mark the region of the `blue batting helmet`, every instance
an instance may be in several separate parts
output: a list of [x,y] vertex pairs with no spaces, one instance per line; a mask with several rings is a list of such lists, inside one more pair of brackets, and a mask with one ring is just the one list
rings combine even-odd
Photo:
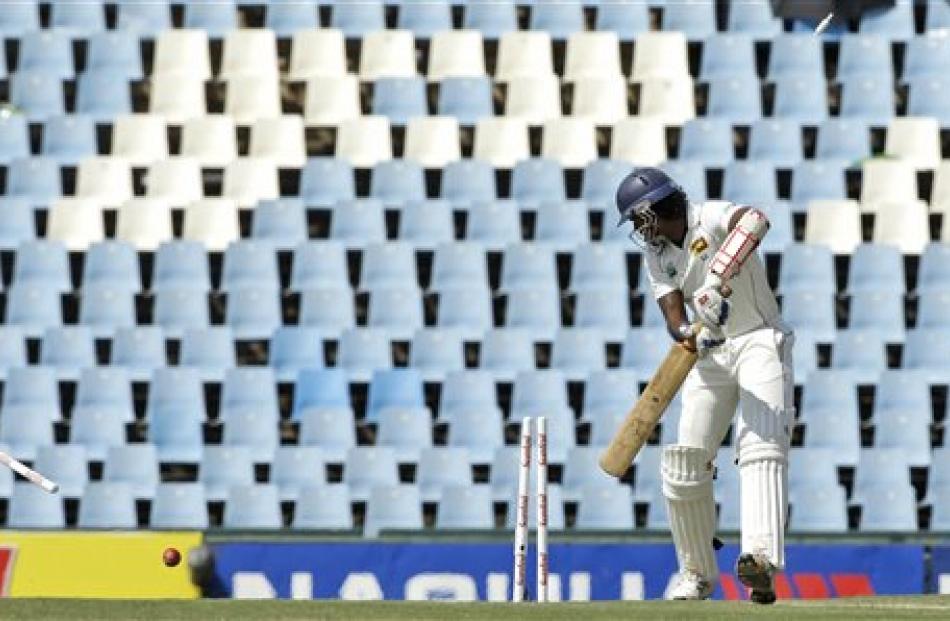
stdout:
[[[620,215],[618,226],[629,220],[633,219],[635,212],[652,206],[678,191],[682,192],[682,188],[664,172],[658,168],[652,167],[640,167],[631,172],[620,184],[616,193],[616,205]],[[655,213],[661,217],[668,214]]]

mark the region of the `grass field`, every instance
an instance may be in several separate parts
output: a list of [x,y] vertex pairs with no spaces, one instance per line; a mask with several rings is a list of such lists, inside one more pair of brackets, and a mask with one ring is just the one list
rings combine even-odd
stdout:
[[209,620],[213,619],[390,620],[445,620],[460,621],[482,619],[501,621],[509,619],[547,621],[628,620],[691,619],[716,620],[761,619],[950,619],[950,597],[932,596],[859,598],[838,600],[782,601],[773,606],[764,607],[745,602],[632,602],[529,604],[399,602],[279,601],[150,601],[132,600],[10,599],[0,601],[0,619],[70,619],[140,619]]

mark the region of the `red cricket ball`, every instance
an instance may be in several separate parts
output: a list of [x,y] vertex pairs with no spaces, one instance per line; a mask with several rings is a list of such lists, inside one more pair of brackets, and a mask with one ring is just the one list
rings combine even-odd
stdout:
[[162,558],[164,563],[168,567],[175,567],[181,562],[182,556],[178,549],[173,547],[169,547],[164,550]]

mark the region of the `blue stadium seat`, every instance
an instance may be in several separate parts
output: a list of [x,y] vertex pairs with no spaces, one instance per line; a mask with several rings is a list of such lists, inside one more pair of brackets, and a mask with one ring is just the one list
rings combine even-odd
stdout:
[[74,39],[85,39],[106,29],[104,4],[99,0],[91,0],[87,2],[60,2],[51,4],[50,25],[57,31],[68,35]]
[[764,238],[759,247],[760,252],[767,254],[781,254],[785,252],[786,248],[794,242],[794,230],[791,209],[787,203],[778,203],[769,206],[765,206],[764,211],[770,222],[769,234]]
[[553,412],[567,408],[567,378],[561,370],[552,369],[532,370],[519,371],[515,379],[512,398],[510,420],[519,421],[525,417],[542,415],[551,417]]
[[587,209],[580,205],[570,202],[558,202],[554,203],[542,203],[538,207],[535,225],[535,241],[552,249],[556,252],[565,253],[572,252],[577,246],[590,242]]
[[509,328],[523,328],[529,331],[534,341],[550,341],[561,325],[561,315],[559,293],[552,285],[529,287],[524,286],[516,288],[507,293],[505,326]]
[[398,368],[394,369],[382,369],[373,371],[370,382],[366,418],[371,421],[376,419],[382,410],[389,408],[421,408],[425,407],[422,378],[418,370],[409,368]]
[[826,438],[824,434],[812,434],[812,425],[834,425],[844,430],[847,440],[853,436],[857,440],[857,421],[858,407],[856,391],[857,378],[849,371],[821,369],[809,375],[804,383],[804,388],[802,400],[801,419],[808,427],[805,445],[814,449],[821,446],[821,442],[833,442],[836,438]]
[[[668,160],[660,165],[660,169],[675,179],[692,201],[702,201],[707,199],[706,176],[704,164],[699,161]],[[625,244],[629,239],[625,233],[622,238]],[[612,231],[622,231],[622,227],[614,227]]]
[[606,287],[618,288],[627,282],[627,275],[626,258],[622,249],[616,246],[590,242],[578,246],[574,252],[570,275],[571,290],[579,292],[589,289],[598,289]]
[[492,328],[493,322],[491,296],[486,285],[467,286],[445,286],[439,290],[438,300],[437,325],[443,328],[451,328],[459,332],[464,340],[479,340],[484,332]]
[[480,356],[480,368],[490,373],[495,381],[512,382],[520,371],[531,369],[535,367],[534,345],[529,331],[513,328],[491,330],[485,333],[481,343]]
[[795,166],[802,160],[803,154],[802,138],[800,126],[794,121],[770,119],[756,122],[751,126],[748,159],[766,162],[781,168],[791,168]]
[[124,445],[126,440],[126,430],[125,426],[130,408],[112,405],[87,405],[79,404],[74,407],[71,418],[70,433],[70,442],[85,447],[88,458],[93,461],[101,461],[105,459],[108,451],[111,447]]
[[877,504],[879,496],[876,488],[881,485],[890,486],[897,488],[910,487],[910,465],[908,461],[908,456],[903,450],[895,448],[866,448],[861,450],[860,457],[856,470],[850,503],[854,505],[865,506],[869,504]]
[[453,213],[449,202],[441,199],[430,199],[423,201],[415,201],[406,203],[402,210],[399,226],[399,238],[421,251],[431,251],[443,243],[452,243],[454,239],[454,230]]
[[204,420],[205,416],[204,395],[200,376],[196,370],[183,367],[167,367],[156,369],[152,375],[146,406],[146,415],[148,419],[170,413],[174,416],[184,418],[192,418],[198,421]]
[[311,2],[293,2],[289,3],[279,2],[269,2],[266,7],[265,27],[274,31],[279,38],[288,38],[299,31],[319,28],[318,6]]
[[932,243],[927,245],[921,256],[916,291],[921,295],[933,292],[940,292],[950,289],[950,246],[944,244]]
[[152,289],[158,291],[167,288],[191,288],[206,292],[210,289],[210,276],[207,255],[202,244],[196,241],[180,240],[161,243],[155,255],[154,275]]
[[203,382],[220,382],[224,379],[225,371],[237,365],[237,362],[232,331],[226,326],[208,326],[206,323],[204,327],[186,328],[181,331],[181,340],[179,366],[195,370]]
[[600,4],[597,9],[596,22],[596,30],[616,32],[621,42],[632,42],[640,34],[650,30],[650,18],[647,4],[636,2],[606,2]]
[[830,343],[834,341],[836,333],[836,326],[834,300],[826,295],[809,291],[803,291],[783,296],[782,305],[782,313],[783,317],[793,329],[803,329],[811,331],[819,343]]
[[379,287],[370,293],[367,325],[372,328],[381,328],[387,331],[392,339],[406,341],[410,340],[414,332],[422,327],[424,323],[422,301],[418,288],[414,285],[410,286]]
[[7,166],[6,189],[6,197],[11,198],[18,198],[28,201],[32,207],[46,207],[62,195],[61,179],[59,166],[54,159],[43,157],[13,159]]
[[624,369],[633,369],[640,377],[652,377],[653,373],[665,355],[664,348],[668,347],[670,338],[664,328],[640,328],[630,330],[623,343],[621,365]]
[[474,530],[491,529],[495,527],[493,503],[490,488],[486,485],[457,485],[444,487],[438,507],[435,528],[442,530],[458,529],[463,530]]
[[328,463],[343,463],[349,450],[356,446],[354,412],[347,406],[336,407],[314,407],[304,410],[298,417],[301,423],[299,441],[302,446],[308,446],[319,448]]
[[269,364],[274,370],[277,380],[281,382],[293,382],[297,379],[299,372],[305,369],[316,369],[324,367],[323,335],[318,329],[300,326],[284,326],[277,329],[271,339],[269,351]]
[[875,448],[901,448],[910,466],[925,467],[931,463],[930,429],[931,419],[930,389],[926,376],[913,371],[893,370],[886,370],[880,376],[875,395],[873,417],[875,428]]
[[420,201],[425,199],[425,186],[424,171],[420,165],[410,160],[396,159],[378,163],[373,169],[370,190],[371,196],[387,207],[403,207],[408,201]]
[[278,419],[278,409],[275,377],[272,369],[268,367],[248,366],[240,366],[226,370],[223,383],[221,397],[222,417],[227,423],[227,416],[233,410],[251,410],[261,417],[273,422]]
[[154,529],[203,529],[208,527],[208,516],[204,490],[202,483],[162,483],[157,488],[152,505],[150,526]]
[[164,287],[155,294],[154,319],[155,325],[161,326],[168,338],[181,338],[184,333],[190,330],[201,330],[208,327],[208,294],[200,289],[192,289],[177,287]]
[[756,70],[753,43],[751,35],[730,33],[711,36],[707,38],[703,45],[703,51],[700,69],[700,77],[704,80],[735,75],[755,75]]
[[25,336],[22,330],[15,326],[5,325],[0,328],[0,380],[4,381],[6,380],[9,369],[27,366],[27,353]]
[[55,370],[57,377],[64,381],[77,381],[81,370],[96,365],[95,343],[91,332],[86,326],[66,326],[48,328],[43,335],[41,343],[41,351],[40,364]]
[[833,450],[824,448],[817,448],[795,447],[790,450],[788,457],[789,493],[794,496],[800,490],[809,488],[830,489],[839,487],[837,462]]
[[[88,116],[98,123],[111,123],[114,118],[132,112],[128,78],[119,73],[115,73],[111,67],[104,67],[87,71],[78,78],[75,112]],[[57,114],[54,110],[45,116],[49,117],[60,115],[64,112],[60,110]]]
[[205,487],[206,498],[211,501],[227,500],[230,488],[241,485],[248,485],[254,483],[254,469],[250,451],[244,446],[221,446],[209,445],[204,447],[199,472],[199,480]]
[[135,328],[117,330],[112,343],[111,365],[126,369],[132,381],[147,381],[155,369],[165,366],[166,362],[166,357],[164,335],[160,327],[154,326],[142,326]]
[[334,3],[332,10],[330,26],[342,30],[346,38],[361,38],[371,32],[385,29],[384,11],[383,2],[372,0],[367,2],[355,3]]
[[255,240],[265,241],[273,245],[277,250],[286,251],[294,249],[297,245],[307,240],[307,216],[302,201],[296,199],[262,200],[253,211],[252,236]]
[[520,448],[516,446],[503,446],[498,448],[492,460],[490,468],[490,482],[493,497],[496,502],[509,502],[516,497],[518,476],[518,465],[520,461]]
[[324,456],[319,448],[307,446],[279,446],[275,453],[270,481],[277,486],[281,500],[297,501],[300,495],[301,490],[313,485],[321,485],[326,482]]
[[307,408],[328,408],[338,407],[348,408],[350,404],[350,397],[346,374],[342,368],[334,368],[306,369],[300,371],[294,393],[293,413],[296,419]]
[[739,204],[766,205],[773,203],[777,200],[777,193],[775,169],[771,162],[743,161],[738,161],[727,165],[724,172],[722,193],[723,199]]
[[566,195],[563,169],[557,161],[543,158],[535,158],[521,161],[516,164],[512,172],[511,186],[511,196],[518,202],[520,209],[536,209],[540,203],[565,201]]
[[385,330],[373,328],[354,328],[343,331],[340,337],[337,358],[337,365],[345,370],[350,381],[363,383],[370,381],[374,371],[378,369],[389,369],[392,364],[392,353],[389,335]]
[[[911,83],[923,78],[938,78],[946,75],[950,68],[950,41],[942,37],[923,36],[910,39],[907,43],[904,62],[904,66],[901,78],[903,82]],[[950,10],[940,2],[930,2],[928,6],[928,16],[935,6],[941,6],[950,18]]]
[[447,0],[435,0],[423,3],[413,2],[402,3],[399,8],[398,21],[398,28],[412,31],[416,38],[429,38],[437,32],[452,29],[451,7]]
[[280,286],[276,253],[274,246],[265,241],[251,240],[241,240],[230,243],[224,254],[221,289],[228,293],[233,293],[239,290],[256,288],[269,289],[276,293]]
[[672,31],[682,31],[689,40],[701,40],[716,34],[716,9],[714,0],[699,0],[695,2],[685,3],[674,2],[670,3],[664,3],[663,14],[663,30]]
[[553,343],[551,364],[552,368],[561,370],[570,381],[583,381],[592,372],[602,370],[606,367],[605,354],[605,342],[602,333],[594,328],[575,327],[562,329],[558,332]]
[[125,242],[113,240],[105,240],[91,245],[86,253],[85,263],[83,273],[83,287],[98,286],[108,286],[136,293],[142,289],[137,252],[133,246]]
[[[636,399],[639,392],[639,376],[633,369],[610,368],[591,373],[585,384],[584,397],[582,407],[582,418],[592,422],[596,429],[597,425],[597,420],[611,411],[625,411]],[[599,444],[591,439],[591,444]]]
[[460,77],[446,78],[440,82],[437,109],[439,115],[456,117],[460,125],[466,126],[473,125],[482,118],[493,116],[494,112],[492,96],[492,81],[486,76],[482,77]]
[[419,369],[425,382],[442,382],[448,372],[463,370],[464,366],[464,354],[462,337],[460,333],[452,329],[436,328],[424,328],[419,330],[414,334],[411,345],[410,366]]
[[0,221],[0,249],[7,250],[14,250],[22,243],[34,240],[36,236],[35,227],[35,221],[33,208],[27,200],[22,198],[0,198],[0,212],[4,216]]
[[111,338],[117,329],[134,327],[136,323],[133,294],[111,286],[96,285],[83,288],[80,312],[80,324],[89,326],[95,338]]
[[349,285],[345,250],[341,242],[328,240],[310,240],[299,245],[295,248],[290,288],[295,291],[299,291],[311,288],[328,287],[345,287]]
[[226,322],[232,329],[237,340],[268,340],[275,329],[282,324],[280,300],[271,287],[265,286],[254,286],[233,291],[228,294],[226,314]]
[[127,420],[131,422],[131,416],[133,401],[130,376],[125,369],[113,366],[100,367],[83,369],[79,375],[76,396],[76,404],[80,406],[84,405],[95,406],[114,406],[128,411],[130,416]]
[[840,82],[859,76],[874,76],[889,83],[893,81],[893,68],[889,41],[877,35],[853,34],[846,34],[841,39],[836,79]]
[[399,406],[380,408],[376,410],[377,434],[376,441],[378,446],[391,447],[398,463],[418,463],[421,451],[432,446],[432,420],[428,409],[424,407],[412,407]]
[[507,32],[518,30],[516,7],[512,0],[474,0],[464,5],[464,15],[463,24],[464,28],[480,31],[485,39],[497,39]]
[[845,165],[854,165],[871,154],[870,139],[867,122],[856,118],[829,118],[819,126],[816,150],[816,158],[829,160],[834,159],[842,160]]
[[421,530],[423,526],[422,505],[419,489],[413,485],[395,485],[393,486],[377,486],[372,488],[369,493],[367,503],[366,519],[364,525],[364,537],[376,537],[383,530],[391,529],[406,530]]
[[950,524],[950,510],[950,487],[944,485],[935,487],[931,484],[928,493],[928,498],[931,502],[932,509],[929,529],[932,531],[943,531],[947,529]]
[[47,328],[56,327],[62,324],[60,292],[48,284],[44,283],[30,283],[22,284],[14,283],[7,292],[6,301],[6,313],[5,320],[8,325],[19,327],[28,338],[40,338]]
[[414,249],[410,244],[403,242],[385,242],[370,244],[364,249],[360,277],[360,288],[364,290],[373,291],[377,289],[389,287],[412,287],[417,284],[416,263]]
[[39,4],[37,0],[27,0],[23,2],[11,3],[0,15],[0,32],[6,38],[17,38],[29,32],[40,30],[41,26],[40,19]]
[[34,469],[60,485],[60,495],[67,497],[79,497],[83,495],[83,490],[89,480],[86,453],[82,446],[70,445],[54,445],[38,447],[36,458],[33,465]]
[[503,260],[501,279],[501,289],[509,290],[522,287],[557,287],[556,263],[553,251],[544,245],[526,242],[509,245],[505,250]]
[[[805,125],[819,125],[828,118],[827,88],[825,78],[820,72],[816,74],[795,74],[783,75],[776,79],[775,94],[773,109],[773,116],[779,118],[786,119]],[[813,37],[809,36],[809,40],[818,41]]]
[[313,157],[308,159],[306,164],[301,171],[300,188],[300,199],[308,206],[318,206],[329,207],[343,201],[350,201],[356,198],[354,173],[353,168],[346,160],[329,157]]
[[796,213],[805,213],[809,202],[813,200],[845,200],[846,196],[844,162],[836,159],[820,159],[816,160],[803,160],[797,163],[793,169],[791,193],[791,204]]
[[886,342],[881,331],[871,328],[857,329],[842,330],[837,333],[834,347],[832,368],[846,370],[852,373],[860,384],[875,384],[880,373],[885,370],[887,365],[886,352]]
[[448,445],[465,449],[471,464],[487,464],[491,462],[496,451],[504,445],[502,416],[500,411],[493,403],[488,406],[479,409],[469,406],[457,406],[449,408],[443,406],[443,417],[450,421]]
[[811,34],[793,33],[777,35],[772,41],[768,72],[769,80],[777,81],[784,76],[807,75],[824,78],[824,66],[821,49],[820,40]]
[[556,2],[541,0],[533,4],[530,17],[530,29],[548,32],[553,40],[566,40],[572,33],[585,30],[585,25],[583,9],[579,0],[560,0]]
[[848,528],[848,522],[844,489],[837,487],[832,488],[803,486],[790,492],[790,501],[791,507],[789,523],[789,530],[793,533],[806,533],[810,532],[829,533],[845,533]]
[[448,421],[451,417],[451,412],[467,410],[484,410],[496,407],[496,399],[494,378],[491,374],[483,370],[468,369],[463,371],[449,373],[443,383],[441,396],[440,417]]
[[521,224],[520,213],[513,201],[493,201],[472,203],[468,211],[468,218],[466,230],[466,239],[481,245],[487,250],[496,252],[503,251],[508,245],[520,243],[521,239]]
[[66,111],[65,106],[62,79],[57,75],[42,69],[24,69],[14,74],[10,81],[10,102],[22,111],[32,123],[42,122],[51,117],[62,115]]
[[630,164],[622,161],[600,158],[589,163],[584,169],[581,190],[581,200],[585,202],[589,209],[603,212],[613,208],[615,197],[615,189],[623,179],[632,169]]
[[843,84],[840,114],[842,118],[855,119],[872,126],[887,126],[895,113],[895,101],[890,79],[872,75],[856,75],[846,79]]
[[398,465],[392,448],[373,446],[361,446],[350,449],[347,453],[344,468],[344,482],[349,485],[351,497],[356,501],[365,501],[369,497],[370,489],[376,486],[394,486],[399,484]]
[[65,511],[62,497],[55,494],[48,494],[38,487],[28,482],[15,482],[9,503],[7,522],[6,526],[10,528],[37,529],[65,529]]
[[[53,445],[53,439],[52,421],[58,418],[59,409],[57,402],[55,408],[51,409],[41,403],[8,403],[5,397],[4,412],[4,424],[0,429],[0,442],[8,447],[12,456],[22,460],[30,461],[34,460],[39,447]],[[12,386],[12,379],[7,382]]]
[[715,118],[696,118],[684,123],[680,136],[678,159],[683,160],[703,162],[705,166],[714,167],[725,167],[734,160],[734,154],[732,128],[727,120]]
[[873,329],[878,331],[887,343],[902,343],[905,335],[905,323],[903,309],[903,294],[894,290],[886,292],[872,291],[856,293],[851,296],[849,327],[853,329]]
[[152,500],[160,483],[160,476],[157,451],[154,445],[143,443],[111,447],[108,452],[104,463],[103,480],[109,482],[119,482],[127,484],[131,489],[133,497]]
[[589,486],[583,488],[580,494],[580,503],[577,517],[576,528],[586,530],[628,530],[635,526],[632,495],[629,488],[617,486],[611,487]]
[[117,32],[126,32],[145,38],[154,38],[161,32],[172,28],[170,5],[168,0],[156,0],[152,2],[144,3],[133,0],[122,0],[117,3]]
[[937,78],[924,77],[914,79],[910,84],[910,95],[907,114],[911,116],[936,117],[942,129],[950,127],[950,106],[941,94],[946,92],[947,82],[943,77]]
[[892,6],[876,8],[862,13],[858,30],[863,34],[878,34],[894,42],[903,42],[914,37],[915,31],[913,8],[912,2],[906,0],[900,0]]
[[77,166],[82,159],[96,155],[96,141],[95,126],[91,118],[83,115],[67,115],[69,116],[53,117],[47,120],[44,129],[42,147],[41,151],[45,157],[55,161],[61,166]]
[[0,118],[0,164],[7,165],[14,159],[30,157],[29,130],[26,118],[19,115],[11,115]]
[[950,382],[950,352],[947,348],[950,340],[950,330],[943,328],[918,328],[908,332],[903,355],[903,365],[905,369],[918,369],[927,376],[928,380],[931,384],[941,384]]
[[81,499],[77,524],[80,529],[94,528],[101,529],[133,529],[137,527],[137,521],[134,497],[130,488],[126,483],[104,482],[89,482]]
[[810,292],[826,295],[835,294],[836,288],[834,258],[829,248],[819,245],[797,243],[788,247],[783,257],[782,266],[778,289],[783,295],[789,293]]
[[278,428],[276,417],[254,407],[244,406],[225,405],[223,408],[225,424],[223,436],[223,445],[233,447],[242,447],[248,450],[251,460],[256,464],[270,464],[273,460],[275,452],[279,445]]
[[465,158],[448,164],[443,168],[441,197],[448,200],[457,208],[467,208],[473,203],[477,202],[494,201],[496,197],[496,184],[494,170],[487,162],[481,160]]
[[782,31],[782,21],[773,14],[771,2],[765,0],[744,1],[741,5],[731,5],[727,21],[727,30],[731,32],[748,34],[758,40],[771,39]]
[[299,323],[302,326],[319,330],[327,339],[339,339],[344,331],[352,328],[356,325],[355,316],[355,308],[351,291],[347,286],[324,286],[315,288],[302,290]]
[[190,2],[185,5],[184,26],[191,29],[205,30],[210,38],[222,38],[229,32],[238,28],[237,9],[234,0],[223,0],[219,2],[208,3]]
[[[427,115],[426,84],[423,78],[417,77],[395,77],[378,79],[373,83],[372,114],[388,117],[390,122],[393,126],[405,126],[411,118]],[[385,162],[377,165],[377,167],[390,163]]]
[[330,238],[342,241],[348,249],[357,249],[373,242],[383,242],[386,238],[383,205],[377,198],[338,202],[335,206],[332,214]]
[[590,446],[579,446],[571,449],[564,467],[562,481],[563,497],[569,501],[576,501],[581,499],[585,487],[605,487],[611,490],[620,487],[617,480],[605,475],[599,465],[599,460],[603,447],[592,445]]
[[247,484],[234,486],[230,491],[224,512],[223,523],[224,528],[247,529],[277,529],[283,527],[277,487],[269,484]]
[[865,503],[862,508],[859,530],[863,532],[874,532],[883,531],[891,533],[895,532],[914,533],[918,532],[918,525],[915,494],[914,489],[906,482],[903,486],[896,487],[885,484],[881,484],[867,490],[869,495],[873,494],[875,502]]
[[353,519],[351,511],[350,496],[347,486],[342,484],[310,486],[302,490],[296,503],[292,527],[300,529],[340,530],[353,528]]
[[13,282],[20,285],[45,285],[59,292],[67,292],[72,289],[71,280],[69,275],[68,256],[65,248],[60,242],[44,240],[36,240],[23,243],[18,247]]
[[20,41],[17,68],[17,75],[30,73],[40,75],[45,75],[52,80],[69,80],[75,77],[72,48],[70,37],[65,32],[54,30],[38,30],[31,33],[25,34]]

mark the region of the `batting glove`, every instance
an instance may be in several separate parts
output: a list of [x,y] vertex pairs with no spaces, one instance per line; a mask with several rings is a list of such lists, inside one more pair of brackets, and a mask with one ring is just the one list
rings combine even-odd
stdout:
[[709,280],[695,292],[692,298],[695,311],[701,322],[706,326],[712,328],[720,328],[725,325],[728,319],[730,308],[730,304],[727,298],[723,295],[720,286],[714,281]]

